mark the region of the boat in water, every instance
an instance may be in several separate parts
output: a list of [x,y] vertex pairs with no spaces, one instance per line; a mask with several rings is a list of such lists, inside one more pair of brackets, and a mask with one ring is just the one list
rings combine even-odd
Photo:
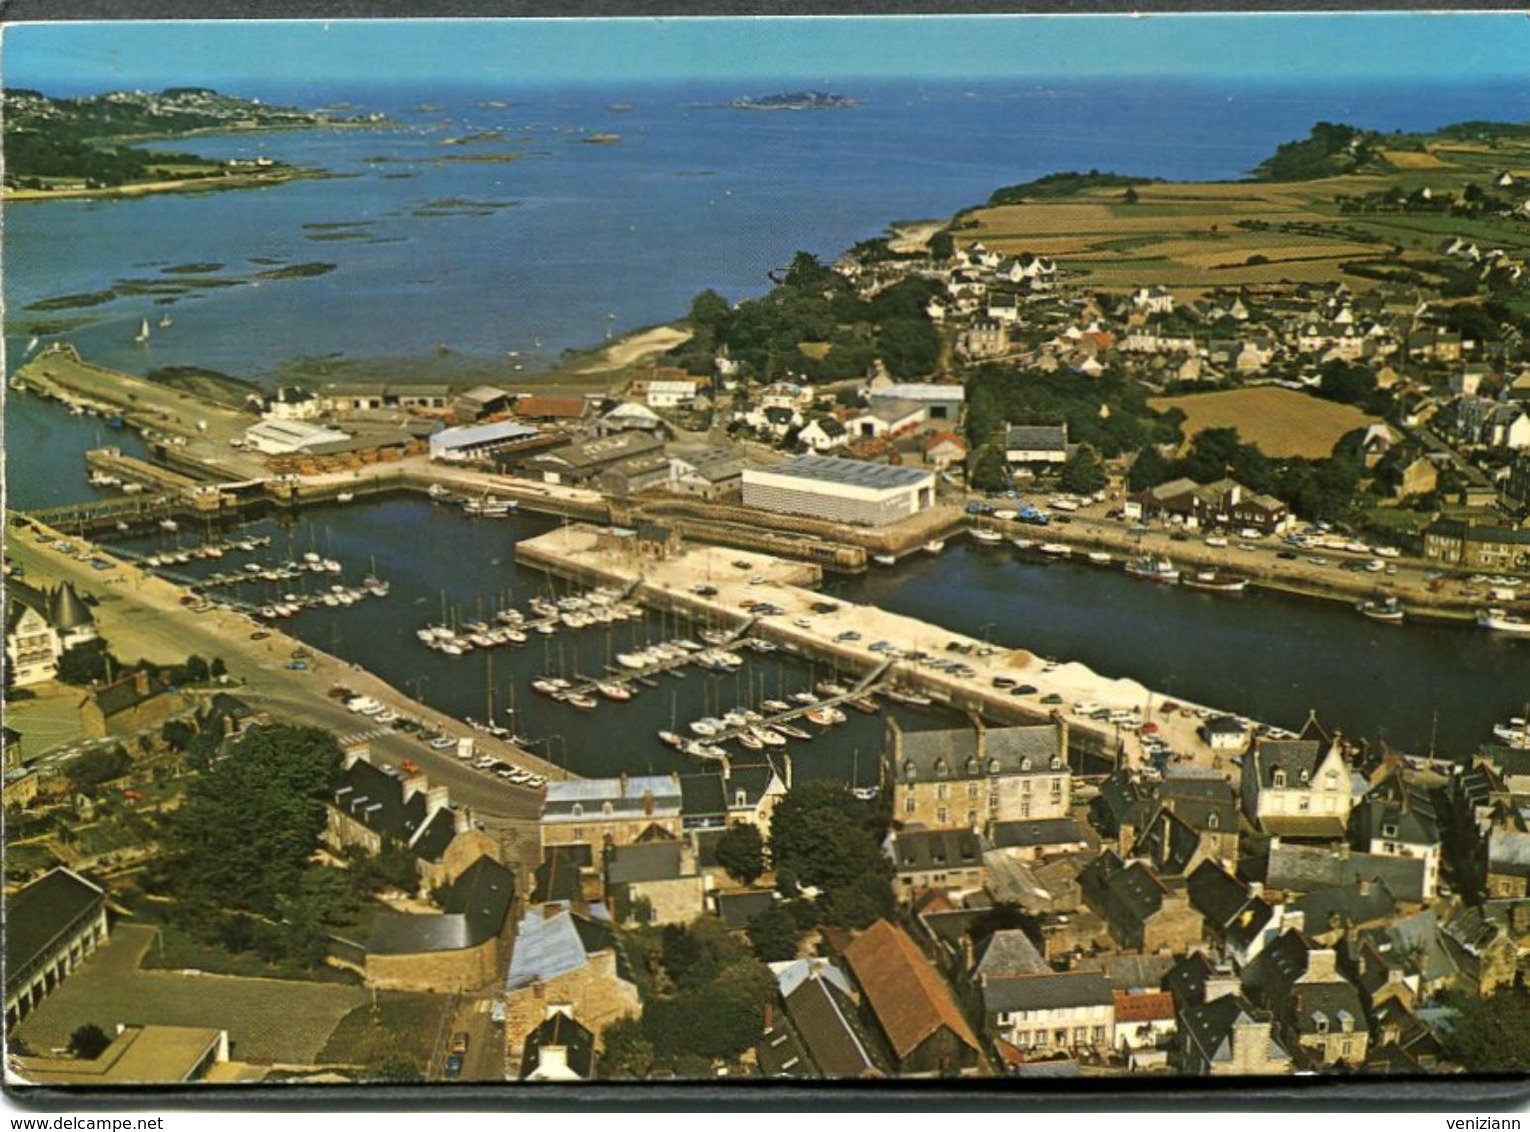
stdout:
[[1168,558],[1148,555],[1135,558],[1125,566],[1125,572],[1131,576],[1166,584],[1174,584],[1180,581],[1180,572]]
[[1241,593],[1246,590],[1249,578],[1231,571],[1215,569],[1202,569],[1183,576],[1180,581],[1182,585],[1188,588],[1214,592]]
[[945,549],[945,540],[935,539],[929,541],[924,544],[923,549],[928,553],[934,555],[938,555]]
[[612,682],[601,682],[596,685],[596,690],[605,698],[614,702],[629,702],[633,697],[634,693],[623,684]]
[[972,528],[969,533],[974,542],[984,546],[995,546],[1002,545],[1004,537],[1001,533],[990,528]]
[[1405,617],[1405,611],[1398,599],[1394,595],[1389,597],[1366,600],[1356,604],[1357,611],[1370,620],[1390,624],[1401,624]]
[[787,738],[803,741],[807,741],[812,739],[811,733],[788,723],[778,722],[769,725],[769,730]]
[[876,554],[872,556],[872,561],[878,565],[888,567],[894,566],[898,563],[896,556],[891,554]]
[[667,730],[662,730],[657,733],[659,740],[668,746],[676,749],[680,749],[687,745],[690,741],[683,736],[675,732]]
[[584,693],[573,692],[564,695],[564,702],[580,710],[591,710],[598,706],[598,702],[595,698]]
[[355,498],[355,493],[348,491],[342,491],[336,495],[336,501],[342,504],[351,503]]
[[897,703],[912,706],[928,706],[934,703],[932,698],[926,695],[901,688],[889,687],[881,690],[880,694]]
[[1071,556],[1072,548],[1066,544],[1056,543],[1044,543],[1036,548],[1040,553],[1048,556],[1061,558]]
[[150,327],[148,319],[143,318],[139,330],[132,340],[136,343],[143,344],[148,343],[150,336]]
[[1491,608],[1477,612],[1476,622],[1480,627],[1497,632],[1520,635],[1530,635],[1530,620],[1498,608]]
[[1110,565],[1113,561],[1112,557],[1108,552],[1100,551],[1090,552],[1087,556],[1088,560],[1093,564],[1100,565]]

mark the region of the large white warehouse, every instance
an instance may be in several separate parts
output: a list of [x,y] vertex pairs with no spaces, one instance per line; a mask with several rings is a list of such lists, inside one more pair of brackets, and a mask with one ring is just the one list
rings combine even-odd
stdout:
[[933,506],[935,499],[935,478],[932,472],[849,459],[807,454],[773,467],[746,468],[743,472],[743,504],[772,512],[800,515],[864,526],[878,526],[894,522]]

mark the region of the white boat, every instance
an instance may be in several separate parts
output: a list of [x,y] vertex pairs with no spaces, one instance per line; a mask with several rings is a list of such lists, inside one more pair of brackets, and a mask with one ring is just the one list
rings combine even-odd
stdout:
[[991,546],[1001,545],[1003,541],[1003,535],[999,532],[990,528],[973,528],[970,532],[971,538],[980,545]]
[[336,501],[343,504],[352,502],[355,497],[354,493],[348,491],[344,491],[337,494]]
[[135,343],[142,344],[147,343],[150,337],[150,327],[148,319],[144,318],[141,322],[140,329],[133,339]]
[[167,313],[163,313],[157,324],[160,329],[169,329],[172,325],[172,317]]
[[1013,547],[1018,550],[1023,551],[1028,551],[1034,549],[1037,545],[1035,540],[1022,537],[1015,537],[1010,540]]
[[872,556],[872,561],[878,565],[891,567],[897,565],[897,559],[895,555],[889,554],[876,554]]
[[1088,559],[1091,563],[1099,565],[1109,565],[1112,561],[1112,557],[1108,552],[1100,551],[1095,551],[1088,554]]
[[1057,543],[1043,543],[1037,549],[1043,554],[1054,557],[1067,557],[1071,555],[1071,547],[1065,544]]
[[1242,593],[1247,589],[1248,578],[1233,572],[1213,569],[1202,569],[1181,577],[1181,584],[1188,588],[1217,592]]
[[1405,611],[1397,598],[1394,596],[1358,602],[1355,609],[1367,618],[1379,622],[1393,624],[1401,624],[1405,616]]
[[923,694],[896,687],[890,687],[881,690],[880,694],[892,701],[913,706],[927,706],[933,704],[933,699]]
[[159,526],[166,531],[177,531],[179,528],[178,524],[174,519],[167,518],[159,521]]
[[1177,583],[1180,579],[1180,572],[1169,559],[1162,557],[1144,556],[1131,560],[1124,569],[1131,576],[1168,584]]
[[924,544],[923,549],[928,553],[936,555],[940,554],[945,548],[945,540],[935,539],[929,541]]
[[323,569],[328,572],[333,574],[337,574],[341,573],[343,569],[342,565],[338,561],[331,559],[324,559],[322,563]]
[[695,734],[704,738],[712,738],[725,728],[722,721],[709,717],[705,717],[689,723],[690,730]]
[[603,697],[614,702],[627,702],[633,698],[633,692],[624,685],[612,682],[602,682],[596,685],[596,689]]
[[1530,635],[1530,622],[1518,615],[1509,613],[1501,609],[1493,608],[1478,612],[1476,619],[1480,627],[1494,631],[1519,635]]

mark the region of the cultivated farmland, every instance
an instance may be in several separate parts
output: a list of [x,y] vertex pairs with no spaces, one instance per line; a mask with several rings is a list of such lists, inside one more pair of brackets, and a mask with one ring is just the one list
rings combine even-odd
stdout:
[[1240,389],[1152,399],[1149,407],[1161,412],[1177,408],[1185,414],[1186,444],[1196,433],[1212,428],[1235,427],[1243,441],[1255,444],[1270,457],[1326,457],[1344,434],[1378,421],[1356,407],[1327,401],[1304,393],[1275,386],[1260,386]]

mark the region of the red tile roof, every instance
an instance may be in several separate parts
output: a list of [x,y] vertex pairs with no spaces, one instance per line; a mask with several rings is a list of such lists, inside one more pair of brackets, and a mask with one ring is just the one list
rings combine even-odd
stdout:
[[858,935],[843,953],[900,1061],[912,1053],[917,1047],[944,1026],[975,1051],[981,1047],[954,1000],[949,988],[906,933],[883,919]]
[[560,397],[536,395],[522,396],[516,403],[515,411],[518,416],[525,418],[570,418],[575,419],[583,417],[587,411],[587,401],[581,397]]
[[1113,993],[1116,1024],[1172,1020],[1175,1016],[1175,1008],[1172,994],[1166,991],[1139,993],[1134,994],[1118,990]]

